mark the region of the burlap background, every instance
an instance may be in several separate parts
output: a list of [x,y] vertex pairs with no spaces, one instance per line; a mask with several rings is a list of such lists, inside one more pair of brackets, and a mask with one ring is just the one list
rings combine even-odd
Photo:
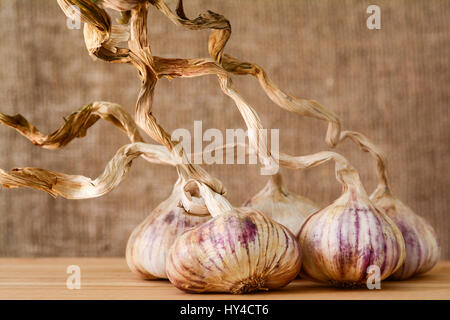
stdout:
[[[374,1],[316,1],[282,0],[202,1],[186,0],[185,5],[188,16],[195,16],[207,8],[223,14],[232,22],[233,34],[225,52],[262,65],[275,81],[290,94],[318,100],[341,116],[344,127],[365,133],[384,149],[388,157],[393,189],[402,200],[433,224],[441,239],[443,259],[450,259],[449,171],[450,153],[449,116],[450,50],[450,1],[375,1],[382,9],[382,30],[366,29],[366,7]],[[140,84],[132,67],[92,61],[85,50],[81,30],[68,30],[64,16],[54,0],[0,0],[0,111],[10,114],[22,113],[43,132],[51,132],[61,125],[63,117],[90,101],[105,100],[120,103],[132,113]],[[0,256],[122,256],[129,233],[157,204],[167,197],[176,178],[174,168],[150,166],[142,160],[136,160],[127,180],[111,193],[99,199],[78,201],[52,198],[44,193],[31,190],[0,190]],[[127,142],[126,136],[108,124],[99,122],[84,139],[76,140],[63,150],[51,151],[37,148],[13,130],[0,126],[0,167],[6,169],[19,166],[32,166],[94,177],[98,175],[118,148]],[[203,128],[238,128],[244,125],[232,101],[223,95],[214,76],[195,79],[163,80],[158,84],[154,112],[168,131],[182,127],[192,130],[194,120],[203,120]],[[247,77],[235,78],[235,85],[259,113],[266,127],[281,129],[281,149],[292,154],[306,154],[325,149],[324,136],[327,124],[313,119],[300,119],[279,109],[266,97],[254,79]],[[169,57],[202,57],[207,55],[206,45],[208,33],[184,30],[173,25],[153,9],[150,18],[150,33],[154,54]],[[339,195],[340,187],[334,178],[333,163],[312,170],[286,173],[289,188],[325,206]],[[229,199],[237,206],[266,183],[256,166],[217,166],[207,169],[223,180],[229,191]],[[347,142],[338,148],[358,168],[369,192],[375,187],[374,161]]]

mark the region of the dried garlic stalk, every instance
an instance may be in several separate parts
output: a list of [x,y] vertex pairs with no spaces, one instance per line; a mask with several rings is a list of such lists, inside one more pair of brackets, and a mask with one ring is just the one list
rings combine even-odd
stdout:
[[[129,50],[116,47],[119,43],[127,40],[128,36],[128,31],[126,26],[113,26],[110,18],[106,11],[100,8],[90,0],[57,0],[59,5],[67,17],[81,19],[85,24],[84,33],[86,45],[90,54],[93,56],[105,61],[115,63],[130,63]],[[72,6],[76,6],[81,10],[73,12]],[[74,13],[77,16],[73,17]]]
[[406,252],[406,259],[404,264],[393,274],[391,278],[398,280],[406,279],[418,274],[426,272],[432,269],[438,261],[440,256],[440,249],[439,240],[432,226],[423,218],[415,213],[392,193],[388,178],[385,158],[381,151],[366,137],[360,133],[349,131],[343,131],[341,134],[341,140],[350,139],[355,143],[359,145],[362,150],[370,153],[376,160],[376,169],[378,177],[378,185],[370,197],[371,200],[376,207],[390,217],[399,227],[405,240]]
[[0,123],[6,126],[12,127],[28,139],[35,145],[39,146],[46,149],[56,149],[63,148],[75,138],[81,138],[85,136],[88,129],[97,122],[100,118],[108,121],[112,123],[127,134],[131,142],[144,142],[131,116],[119,105],[113,103],[100,101],[89,104],[81,108],[67,117],[63,126],[49,135],[44,135],[21,115],[10,116],[0,113]]
[[158,124],[156,119],[152,114],[153,97],[156,84],[159,77],[156,68],[154,59],[151,51],[147,33],[147,17],[149,4],[145,2],[137,5],[131,12],[130,25],[130,38],[128,44],[130,51],[130,55],[131,63],[135,66],[139,73],[141,80],[141,89],[136,107],[136,122],[148,135],[171,151],[175,159],[184,159],[178,167],[180,177],[191,178],[205,183],[218,193],[224,194],[225,190],[221,182],[211,176],[203,169],[199,165],[191,164],[180,144],[172,141],[170,135]]
[[145,144],[131,116],[119,105],[107,102],[93,102],[68,116],[63,126],[49,135],[44,135],[21,115],[10,116],[0,113],[0,123],[15,129],[36,145],[48,149],[56,149],[63,148],[74,139],[84,137],[88,129],[101,118],[110,122],[126,133],[133,144],[122,147],[108,165],[102,175],[93,181],[83,176],[74,176],[36,168],[25,168],[13,169],[10,173],[0,169],[0,184],[7,188],[28,187],[46,191],[53,196],[61,195],[66,198],[73,199],[91,198],[100,196],[112,190],[124,178],[133,159],[142,155],[148,162],[175,166],[178,164],[164,146]]
[[[21,115],[9,116],[0,112],[0,122],[4,125],[15,129],[29,140],[35,145],[47,149],[59,149],[64,147],[76,138],[81,138],[85,136],[88,129],[100,119],[107,120],[126,133],[131,142],[145,142],[141,136],[134,121],[130,115],[124,108],[117,104],[103,101],[99,101],[84,106],[66,118],[64,125],[49,135],[44,135]],[[161,155],[164,160],[160,161],[154,158],[148,158],[144,153],[143,158],[152,163],[166,164],[171,159],[171,155],[167,150],[160,148]]]
[[172,158],[166,159],[166,151],[163,147],[141,143],[135,143],[126,145],[119,149],[116,154],[99,177],[93,180],[84,176],[76,175],[72,175],[36,168],[17,168],[7,172],[0,168],[0,184],[7,188],[14,188],[27,187],[45,191],[55,197],[59,195],[68,199],[85,199],[99,197],[109,192],[117,186],[125,177],[134,159],[144,154],[147,157],[154,160],[159,163],[164,162],[169,165],[176,165]]

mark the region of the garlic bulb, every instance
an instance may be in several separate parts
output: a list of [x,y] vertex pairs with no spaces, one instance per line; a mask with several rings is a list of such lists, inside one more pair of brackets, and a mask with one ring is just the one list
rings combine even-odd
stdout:
[[387,192],[375,193],[371,196],[372,201],[376,207],[380,209],[393,219],[401,231],[405,241],[406,253],[406,258],[405,263],[389,278],[396,280],[406,279],[416,274],[424,273],[430,270],[435,266],[439,259],[440,253],[440,245],[436,233],[430,224],[423,218],[417,215],[408,207],[393,195]]
[[304,221],[310,214],[319,210],[319,207],[310,200],[306,198],[290,192],[283,183],[281,174],[272,175],[265,187],[258,193],[243,204],[244,207],[250,207],[259,210],[275,221],[286,227],[295,235],[297,235]]
[[205,197],[205,201],[214,218],[209,221],[186,232],[177,239],[169,252],[166,263],[166,270],[169,280],[178,288],[184,291],[195,293],[208,292],[229,292],[237,294],[283,287],[295,278],[300,270],[301,262],[300,248],[294,235],[285,227],[277,223],[255,209],[247,208],[234,209],[229,204],[218,210],[211,209]]
[[180,206],[181,196],[181,181],[179,180],[175,185],[171,195],[156,208],[151,213],[132,233],[128,241],[126,252],[126,257],[127,263],[130,269],[144,279],[150,279],[167,278],[165,261],[168,252],[177,237],[187,230],[208,221],[211,217],[208,213],[200,215],[193,215],[193,213],[188,213]]
[[386,162],[385,158],[380,150],[362,134],[350,131],[344,131],[341,135],[341,140],[349,138],[360,146],[363,150],[368,152],[377,159],[377,171],[379,182],[377,188],[370,197],[373,204],[392,219],[400,229],[405,240],[406,254],[406,258],[405,263],[389,278],[397,280],[406,279],[416,274],[427,272],[435,266],[439,259],[440,253],[440,245],[436,234],[431,225],[424,219],[416,214],[407,206],[392,194],[387,175]]
[[405,245],[400,230],[388,216],[376,209],[370,200],[360,181],[358,173],[344,158],[335,154],[333,157],[336,162],[336,176],[343,186],[343,194],[329,206],[311,215],[304,223],[299,233],[298,239],[302,249],[303,257],[302,275],[338,286],[346,286],[350,287],[364,285],[368,278],[368,266],[378,266],[380,271],[379,280],[385,279],[397,270],[405,260]]

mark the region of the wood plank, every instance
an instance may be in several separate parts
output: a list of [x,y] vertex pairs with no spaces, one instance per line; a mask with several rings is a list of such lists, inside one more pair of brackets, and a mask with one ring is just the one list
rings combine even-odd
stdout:
[[[177,299],[181,300],[198,299],[224,299],[228,300],[241,299],[353,299],[450,299],[450,262],[441,262],[430,272],[407,281],[382,281],[381,290],[331,288],[324,285],[305,280],[296,280],[281,290],[247,295],[211,294],[187,294],[172,286],[169,281],[147,281],[139,279],[129,271],[124,258],[0,258],[0,299],[151,299]],[[81,270],[81,288],[77,290],[69,290],[66,285],[67,275],[66,270],[69,265],[78,265]]]

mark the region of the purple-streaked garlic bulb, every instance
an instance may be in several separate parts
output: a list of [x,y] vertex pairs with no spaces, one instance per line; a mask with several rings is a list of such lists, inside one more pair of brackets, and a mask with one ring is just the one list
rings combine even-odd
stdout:
[[409,278],[416,274],[424,273],[432,269],[438,262],[440,255],[440,245],[436,233],[430,224],[423,218],[417,215],[407,206],[389,192],[384,191],[382,192],[375,192],[371,195],[371,199],[375,206],[387,214],[397,225],[401,231],[405,241],[406,253],[406,258],[405,263],[389,278],[395,280],[401,280]]
[[360,181],[359,174],[342,156],[329,152],[324,154],[331,155],[336,162],[336,175],[343,187],[343,194],[330,205],[311,215],[304,223],[299,233],[298,239],[301,247],[303,256],[302,275],[308,278],[328,283],[337,286],[352,287],[365,285],[374,266],[379,268],[379,281],[385,279],[395,272],[405,261],[405,245],[401,232],[394,222],[384,213],[374,207]]
[[[156,208],[151,213],[141,224],[134,229],[128,241],[126,252],[126,257],[127,263],[132,272],[138,274],[141,278],[148,279],[167,279],[166,270],[166,258],[169,250],[176,238],[184,232],[209,220],[211,217],[208,212],[200,212],[200,210],[191,210],[189,214],[180,204],[182,195],[181,184],[179,180],[175,185],[171,195]],[[195,215],[197,211],[199,215]]]
[[262,290],[281,288],[293,280],[299,272],[301,264],[301,255],[299,245],[295,237],[288,229],[269,218],[262,213],[252,208],[233,208],[221,197],[216,194],[214,201],[220,197],[221,206],[215,209],[210,206],[211,201],[204,198],[209,210],[214,218],[186,232],[177,238],[168,255],[166,263],[166,271],[169,279],[177,288],[191,293],[214,292],[221,292],[239,294]]
[[345,131],[341,133],[341,140],[349,138],[360,146],[363,150],[368,152],[377,159],[377,173],[379,182],[377,187],[370,197],[373,204],[380,210],[388,215],[397,225],[400,229],[405,240],[406,254],[406,258],[405,263],[389,278],[396,280],[406,279],[418,274],[426,272],[433,268],[439,260],[440,252],[440,245],[436,233],[430,224],[423,218],[414,213],[410,208],[393,195],[388,181],[385,157],[377,147],[363,135],[357,132]]
[[243,206],[246,207],[250,207],[259,210],[275,221],[285,226],[295,235],[297,235],[303,223],[308,216],[314,212],[318,211],[319,207],[315,203],[308,199],[299,195],[290,192],[284,184],[282,180],[282,176],[279,173],[271,177],[265,187],[254,196],[245,202]]

